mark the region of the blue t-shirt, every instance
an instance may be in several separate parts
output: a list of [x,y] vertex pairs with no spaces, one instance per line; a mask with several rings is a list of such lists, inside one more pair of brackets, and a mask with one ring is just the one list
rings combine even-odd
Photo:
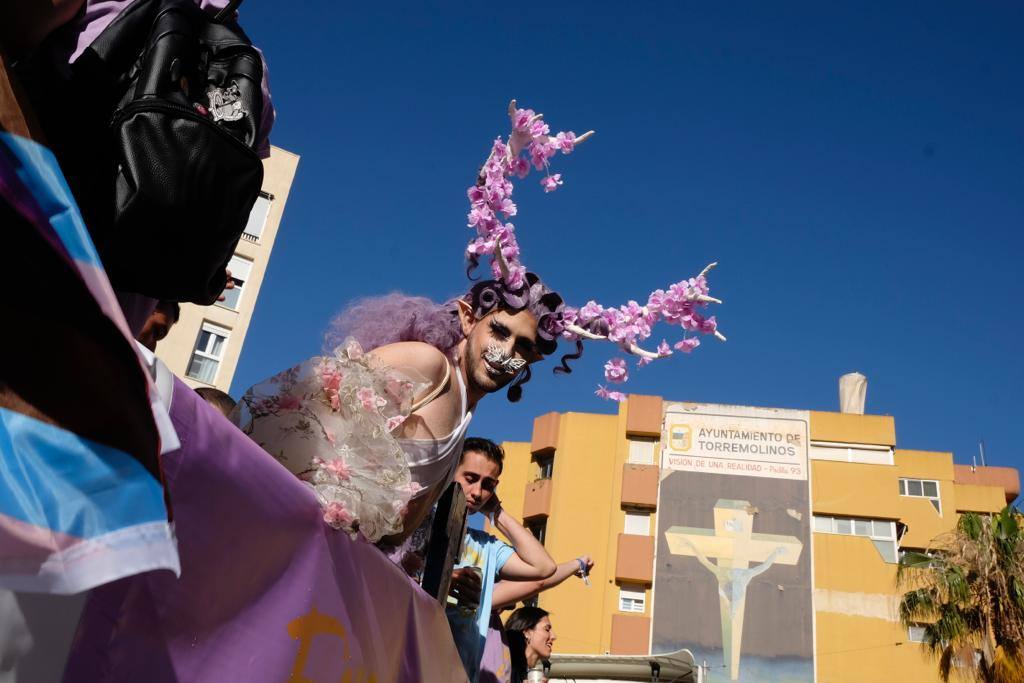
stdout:
[[448,605],[446,613],[454,639],[469,680],[473,683],[477,681],[482,654],[487,635],[491,611],[493,587],[499,572],[515,551],[512,547],[493,536],[477,529],[469,528],[464,538],[459,566],[478,566],[482,572],[482,580],[480,605],[475,615],[463,616],[454,605]]

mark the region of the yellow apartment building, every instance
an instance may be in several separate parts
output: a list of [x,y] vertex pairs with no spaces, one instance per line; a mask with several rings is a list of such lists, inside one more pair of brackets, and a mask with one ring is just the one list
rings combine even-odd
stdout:
[[[692,653],[696,670],[684,680],[725,681],[909,682],[938,680],[937,663],[926,656],[919,629],[902,627],[897,617],[896,567],[901,550],[927,548],[932,539],[953,528],[961,511],[996,512],[1020,494],[1019,475],[1015,468],[957,466],[951,453],[914,450],[898,446],[893,416],[771,409],[674,402],[655,396],[630,395],[615,414],[549,413],[535,419],[530,443],[508,442],[499,492],[505,509],[522,517],[559,563],[586,553],[596,559],[590,587],[573,580],[539,596],[539,606],[551,612],[558,639],[555,652],[594,655],[593,662],[676,651]],[[599,678],[614,681],[613,668]]]
[[170,370],[192,387],[210,386],[229,391],[278,232],[299,159],[297,154],[272,146],[270,157],[264,160],[264,179],[262,188],[229,266],[236,287],[225,291],[225,300],[209,306],[182,304],[180,317],[166,338],[157,344],[157,356],[166,363]]

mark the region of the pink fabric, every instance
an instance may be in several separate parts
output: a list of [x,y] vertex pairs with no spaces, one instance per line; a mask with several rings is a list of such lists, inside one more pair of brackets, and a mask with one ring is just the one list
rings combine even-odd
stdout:
[[88,600],[65,673],[65,681],[124,681],[167,682],[316,680],[390,681],[466,681],[442,608],[371,544],[327,527],[313,492],[180,381],[175,383],[171,414],[183,448],[163,457],[182,565],[180,580],[168,572],[151,572],[94,589]]
[[8,515],[0,514],[0,536],[3,540],[3,560],[0,564],[0,569],[5,573],[32,574],[38,571],[40,566],[55,552],[65,550],[79,544],[82,539],[22,521]]

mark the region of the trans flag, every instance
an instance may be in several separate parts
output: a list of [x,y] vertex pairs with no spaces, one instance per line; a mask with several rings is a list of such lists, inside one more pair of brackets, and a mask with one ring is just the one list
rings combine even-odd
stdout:
[[179,446],[173,427],[142,361],[67,184],[51,152],[34,141],[0,130],[0,221],[5,246],[0,252],[0,315],[4,351],[0,355],[0,587],[29,592],[76,593],[128,575],[162,568],[180,573],[179,560],[160,476],[160,455]]

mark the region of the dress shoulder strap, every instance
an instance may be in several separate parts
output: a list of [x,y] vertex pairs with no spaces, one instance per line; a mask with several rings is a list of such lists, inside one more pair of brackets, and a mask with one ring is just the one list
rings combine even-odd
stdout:
[[446,389],[450,382],[451,375],[450,363],[445,359],[445,375],[441,382],[425,396],[411,405],[410,413],[417,411],[428,404],[435,399]]

